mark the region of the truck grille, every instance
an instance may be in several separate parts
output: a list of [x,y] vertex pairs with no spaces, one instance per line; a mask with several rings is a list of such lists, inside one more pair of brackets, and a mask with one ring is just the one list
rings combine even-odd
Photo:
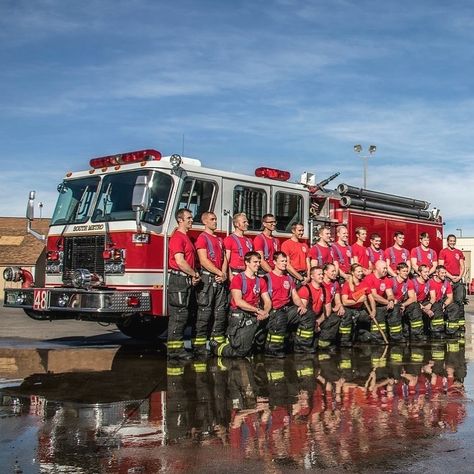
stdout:
[[63,276],[63,282],[67,284],[71,283],[73,271],[79,268],[88,269],[91,273],[95,273],[104,278],[104,261],[102,253],[104,249],[105,235],[98,235],[96,236],[78,236],[65,238],[64,247]]

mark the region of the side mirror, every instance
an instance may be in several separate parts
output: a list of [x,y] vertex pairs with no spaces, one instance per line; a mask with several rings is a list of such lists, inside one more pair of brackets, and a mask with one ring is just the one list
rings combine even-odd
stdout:
[[149,205],[149,194],[148,181],[147,176],[137,176],[135,184],[133,189],[132,204],[132,208],[134,212],[147,212]]
[[35,195],[35,191],[30,191],[29,196],[26,213],[26,217],[29,221],[33,221],[34,219],[34,205]]
[[148,210],[149,206],[149,193],[148,180],[147,176],[137,176],[133,190],[132,201],[132,208],[136,215],[136,221],[137,229],[138,233],[141,233],[141,218],[142,214]]
[[34,219],[34,209],[35,191],[30,191],[29,196],[26,213],[27,223],[27,232],[32,235],[37,239],[43,242],[46,240],[46,236],[41,234],[37,232],[31,228],[31,224]]

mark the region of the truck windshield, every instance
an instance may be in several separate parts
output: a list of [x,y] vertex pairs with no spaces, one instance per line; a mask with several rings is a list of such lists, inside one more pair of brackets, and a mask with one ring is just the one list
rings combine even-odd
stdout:
[[133,172],[126,172],[108,175],[104,177],[95,209],[92,218],[93,222],[115,221],[126,220],[135,220],[135,214],[132,208],[132,201],[133,191],[137,176],[147,176],[150,184],[149,209],[142,217],[142,221],[156,225],[161,225],[163,221],[172,185],[172,177],[163,173],[144,170]]
[[95,196],[100,179],[98,177],[82,178],[84,179],[67,180],[58,185],[59,196],[52,219],[51,225],[77,224],[82,223],[87,221],[90,208]]

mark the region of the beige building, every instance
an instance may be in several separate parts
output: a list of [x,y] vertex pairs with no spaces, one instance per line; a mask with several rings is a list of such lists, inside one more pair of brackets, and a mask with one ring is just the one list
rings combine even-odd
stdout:
[[[44,280],[44,262],[45,244],[26,232],[27,224],[27,219],[18,217],[0,217],[0,275],[3,281],[3,272],[6,266],[18,266],[26,269],[32,272],[33,276],[38,275],[38,283]],[[42,219],[35,219],[32,226],[37,232],[47,235],[50,219]],[[17,285],[21,287],[21,283],[9,283],[9,286]],[[0,294],[0,300],[3,301],[3,290]]]
[[474,279],[474,237],[457,237],[457,241],[456,246],[463,251],[466,259],[466,263],[467,271],[465,281],[469,286],[470,282]]

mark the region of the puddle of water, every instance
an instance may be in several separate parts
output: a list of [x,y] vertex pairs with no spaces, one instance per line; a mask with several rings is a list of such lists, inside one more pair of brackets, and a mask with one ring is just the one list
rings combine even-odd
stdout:
[[[420,346],[360,347],[311,356],[291,356],[281,360],[256,357],[252,360],[211,360],[169,364],[158,353],[129,350],[74,349],[74,357],[66,358],[41,350],[41,372],[28,375],[21,384],[13,383],[11,387],[0,386],[0,459],[13,471],[15,464],[24,472],[87,472],[136,473],[165,471],[252,472],[256,469],[278,472],[323,468],[334,470],[361,470],[396,469],[402,460],[414,460],[442,440],[461,443],[474,438],[474,425],[470,400],[474,392],[474,378],[466,360],[464,346],[452,342]],[[19,371],[38,355],[33,353],[23,354],[15,359]]]

